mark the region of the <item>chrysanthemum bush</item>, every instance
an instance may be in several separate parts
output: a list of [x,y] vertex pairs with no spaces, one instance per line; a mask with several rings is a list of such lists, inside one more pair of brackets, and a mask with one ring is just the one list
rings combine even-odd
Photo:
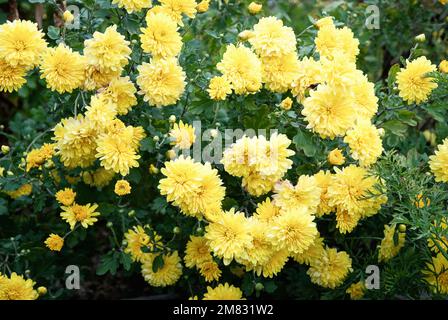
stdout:
[[[0,89],[5,108],[14,115],[3,124],[1,133],[4,139],[0,164],[0,299],[109,298],[127,298],[165,294],[169,297],[200,299],[285,298],[316,299],[443,298],[448,294],[448,237],[447,233],[448,133],[445,102],[448,94],[448,63],[441,54],[445,35],[438,31],[447,11],[443,3],[425,4],[393,2],[381,18],[385,25],[395,18],[393,13],[406,9],[410,20],[416,14],[424,35],[407,39],[401,47],[394,43],[403,40],[391,35],[383,50],[382,34],[394,34],[395,30],[365,30],[362,5],[343,4],[290,9],[289,0],[270,5],[240,1],[148,0],[67,1],[81,9],[74,15],[65,10],[66,2],[32,1],[20,9],[26,12],[36,3],[56,18],[35,22],[23,17],[0,24]],[[79,267],[80,290],[66,288],[67,266]],[[379,267],[379,289],[366,286],[367,266]],[[385,51],[382,66],[366,47]]]

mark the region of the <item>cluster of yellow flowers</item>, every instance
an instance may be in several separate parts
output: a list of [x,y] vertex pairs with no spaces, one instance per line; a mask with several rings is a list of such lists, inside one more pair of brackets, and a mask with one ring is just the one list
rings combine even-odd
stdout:
[[[62,212],[60,214],[61,218],[69,224],[70,230],[74,230],[78,224],[85,228],[87,228],[98,221],[99,212],[95,212],[99,205],[93,204],[80,205],[75,202],[76,198],[76,193],[70,188],[66,188],[58,191],[55,195],[56,200],[61,206]],[[64,244],[64,240],[68,233],[63,237],[52,233],[45,241],[46,246],[53,251],[60,251]]]
[[[261,18],[254,30],[245,32],[245,38],[249,40],[252,49],[241,44],[228,46],[222,60],[217,67],[222,76],[212,78],[208,91],[212,99],[222,100],[233,91],[237,94],[251,94],[260,90],[263,83],[268,90],[280,93],[290,90],[304,106],[303,113],[311,129],[324,138],[344,137],[353,159],[358,161],[360,166],[353,165],[340,169],[335,167],[335,173],[323,170],[312,176],[299,176],[296,185],[282,178],[291,167],[293,151],[289,149],[291,142],[284,134],[273,134],[269,140],[262,136],[242,137],[224,151],[222,162],[226,171],[234,176],[242,178],[242,186],[252,195],[258,197],[273,191],[273,195],[259,204],[255,213],[249,215],[233,210],[223,211],[220,206],[225,193],[218,175],[212,173],[208,163],[203,165],[183,157],[166,163],[161,172],[167,177],[160,181],[159,188],[168,201],[181,208],[183,213],[208,222],[203,236],[192,236],[186,247],[185,262],[188,267],[196,267],[206,281],[219,280],[221,272],[211,253],[226,265],[234,261],[261,276],[272,277],[280,272],[290,257],[309,266],[308,274],[313,282],[323,287],[334,288],[340,285],[352,269],[351,259],[347,253],[326,246],[317,229],[315,218],[335,211],[337,227],[341,233],[351,232],[361,220],[376,214],[387,199],[378,186],[382,181],[370,174],[367,167],[376,162],[382,151],[381,132],[370,122],[377,109],[377,100],[372,85],[355,65],[358,43],[348,28],[337,29],[330,18],[320,19],[316,47],[321,56],[320,62],[310,59],[297,60],[295,33],[275,17]],[[390,246],[390,231],[378,254],[393,256],[399,249]],[[337,149],[332,152],[330,164],[342,165],[345,161],[341,151]],[[179,146],[183,139],[177,138]],[[184,138],[189,136],[184,129]]]
[[[316,49],[320,56],[319,61],[306,57],[299,59],[296,48],[296,38],[292,29],[283,25],[282,21],[274,17],[260,18],[252,30],[245,30],[240,36],[251,44],[252,49],[240,44],[236,46],[232,44],[228,46],[222,60],[216,67],[223,75],[211,79],[208,91],[211,98],[223,101],[232,90],[237,94],[249,94],[258,92],[264,83],[265,88],[275,93],[284,93],[289,90],[303,106],[302,113],[308,123],[308,128],[317,133],[323,138],[345,137],[344,142],[348,145],[351,156],[363,166],[369,166],[377,161],[383,150],[381,138],[381,131],[372,124],[371,120],[378,107],[373,85],[361,71],[356,69],[356,57],[359,52],[359,41],[355,39],[351,30],[347,27],[336,28],[331,17],[323,18],[316,23],[319,29],[315,42]],[[288,96],[282,104],[283,109],[291,109],[291,102],[288,107]]]
[[221,203],[224,198],[225,193],[225,189],[216,169],[213,169],[209,163],[203,164],[196,162],[189,157],[180,156],[179,158],[165,163],[165,167],[161,169],[161,173],[167,177],[159,180],[159,185],[160,193],[166,196],[167,200],[180,208],[183,213],[189,216],[200,218],[204,216],[211,217],[221,209]]
[[259,196],[267,193],[273,189],[275,183],[282,178],[287,171],[292,167],[292,160],[287,158],[295,154],[295,152],[289,149],[291,142],[285,134],[273,134],[268,140],[263,136],[249,138],[245,136],[224,151],[222,162],[226,171],[232,175],[238,177],[242,177],[242,184],[251,195]]
[[[138,225],[129,230],[125,234],[126,245],[125,252],[131,255],[132,260],[141,263],[141,269],[143,277],[151,286],[162,287],[175,284],[182,274],[182,265],[177,251],[174,251],[164,254],[155,251],[163,249],[162,237],[145,225],[145,227]],[[161,256],[164,264],[156,270],[152,267],[157,256]],[[142,248],[146,248],[146,252],[142,251]],[[148,235],[149,232],[152,236]],[[144,229],[148,229],[148,232]]]

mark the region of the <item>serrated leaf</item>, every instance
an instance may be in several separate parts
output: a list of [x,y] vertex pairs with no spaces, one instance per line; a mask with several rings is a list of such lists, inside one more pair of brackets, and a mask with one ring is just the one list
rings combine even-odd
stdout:
[[152,268],[153,272],[157,272],[159,270],[164,266],[164,261],[163,256],[161,253],[154,258],[152,265]]

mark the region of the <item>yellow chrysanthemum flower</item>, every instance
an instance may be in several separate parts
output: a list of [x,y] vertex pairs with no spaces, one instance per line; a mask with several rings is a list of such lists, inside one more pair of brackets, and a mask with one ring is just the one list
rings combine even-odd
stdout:
[[347,211],[349,215],[360,214],[363,216],[369,216],[375,214],[387,200],[385,196],[379,193],[375,186],[379,182],[378,177],[370,176],[365,168],[364,168],[351,165],[341,170],[337,168],[334,170],[336,171],[328,188],[327,193],[329,197],[329,205],[337,207],[338,210],[343,211]]
[[128,41],[126,41],[124,36],[117,32],[117,26],[113,25],[108,27],[103,34],[102,32],[95,31],[92,39],[85,40],[84,45],[84,54],[88,61],[88,64],[96,67],[101,72],[108,72],[109,70],[121,72],[122,68],[127,65],[131,52]]
[[43,56],[41,66],[40,64],[41,78],[46,80],[47,88],[48,88],[59,93],[71,92],[75,89],[79,88],[85,81],[85,70],[87,66],[85,58],[78,53],[74,52],[70,48],[63,44],[59,44],[59,46],[55,48],[48,48]]
[[141,11],[142,9],[149,8],[152,6],[152,0],[113,0],[111,4],[117,4],[119,8],[123,8],[130,14]]
[[72,191],[74,190],[70,188],[66,188],[62,190],[59,190],[55,195],[57,201],[64,206],[69,206],[73,204],[75,200],[76,196],[76,192]]
[[203,237],[194,236],[190,236],[190,239],[186,245],[185,254],[184,260],[185,264],[188,268],[199,267],[202,263],[212,261],[212,257],[210,253],[210,249],[207,243],[207,240]]
[[323,18],[322,18],[318,20],[315,22],[315,26],[319,29],[326,27],[329,27],[334,26],[333,18],[332,16],[328,16]]
[[273,92],[279,93],[283,93],[287,91],[291,86],[292,82],[298,77],[300,64],[296,52],[292,52],[286,55],[278,57],[261,57],[262,65],[262,81],[265,83],[265,87],[269,90]]
[[123,252],[130,254],[132,260],[138,262],[142,262],[145,257],[152,254],[151,253],[142,251],[142,248],[145,247],[151,250],[154,249],[156,244],[161,245],[161,236],[154,232],[153,233],[153,239],[147,234],[142,226],[138,225],[127,231],[124,235],[124,239],[126,240],[127,244]]
[[256,218],[249,218],[249,222],[247,227],[248,231],[252,238],[252,245],[247,247],[246,248],[246,256],[243,258],[238,258],[237,261],[242,264],[246,266],[255,266],[262,265],[268,262],[272,255],[275,250],[272,246],[271,241],[268,236],[269,226],[267,222]]
[[437,83],[435,83],[433,78],[427,76],[428,73],[436,71],[436,66],[432,64],[426,57],[422,56],[412,61],[407,63],[406,67],[400,69],[396,76],[396,80],[398,85],[399,95],[402,99],[409,103],[416,103],[418,104],[426,101],[433,89],[437,88]]
[[93,90],[106,87],[110,84],[110,82],[119,77],[122,71],[121,68],[114,70],[110,69],[106,69],[100,70],[98,66],[88,64],[85,70],[85,81],[82,87],[86,90]]
[[33,189],[32,185],[30,184],[24,184],[17,189],[13,191],[5,191],[5,193],[9,195],[11,198],[16,199],[17,199],[23,196],[27,196],[31,194]]
[[188,124],[184,124],[181,119],[178,125],[175,123],[169,133],[172,140],[171,144],[181,149],[189,149],[194,143],[196,139],[194,126]]
[[0,300],[36,300],[39,296],[38,292],[34,288],[35,282],[30,279],[25,280],[24,277],[13,272],[9,278],[0,274]]
[[44,34],[38,30],[37,24],[30,21],[22,20],[16,20],[12,21],[8,21],[0,26],[0,60],[4,61],[8,64],[14,67],[20,66],[26,69],[30,69],[39,64],[41,55],[46,48],[47,44],[43,38]]
[[177,251],[162,256],[163,260],[163,266],[154,272],[153,268],[153,264],[156,254],[145,256],[142,262],[142,274],[144,278],[151,286],[158,287],[164,287],[174,285],[178,280],[182,274],[182,264]]
[[374,85],[373,83],[369,82],[367,76],[358,73],[354,82],[350,87],[350,91],[352,92],[354,99],[355,106],[358,119],[364,119],[371,120],[376,113],[378,109],[378,99],[375,94]]
[[95,211],[98,207],[97,203],[92,205],[91,204],[83,205],[74,204],[70,206],[63,206],[60,208],[64,211],[60,215],[62,219],[66,221],[70,226],[71,230],[73,230],[75,226],[78,222],[83,226],[81,227],[87,228],[99,220],[96,217],[100,215],[100,213]]
[[288,169],[292,167],[292,161],[288,158],[296,153],[288,148],[291,142],[286,135],[273,133],[269,141],[262,135],[250,138],[245,136],[238,140],[224,151],[223,158],[220,162],[224,164],[224,169],[233,176],[243,177],[243,185],[250,194],[257,196],[264,194],[272,190],[275,183],[281,179]]
[[137,153],[139,142],[144,136],[135,137],[135,127],[129,126],[115,131],[100,135],[96,142],[98,146],[96,150],[97,152],[96,156],[100,161],[101,166],[107,170],[111,170],[124,176],[128,175],[131,168],[139,167],[138,159],[141,157]]
[[55,145],[53,144],[44,143],[44,145],[38,149],[34,149],[29,152],[26,157],[26,171],[28,171],[33,168],[38,168],[43,165],[46,161],[51,159],[54,154],[54,149]]
[[209,10],[210,0],[201,0],[203,1],[199,2],[196,8],[198,13],[203,13]]
[[99,168],[94,171],[87,171],[82,173],[82,176],[84,183],[88,185],[93,187],[102,188],[106,186],[112,181],[116,174],[115,172],[111,170],[107,170],[103,168]]
[[448,260],[444,257],[442,253],[438,253],[436,257],[432,257],[431,263],[427,263],[427,268],[423,272],[425,279],[432,287],[434,292],[442,294],[448,294]]
[[50,250],[55,251],[60,251],[62,248],[64,244],[64,239],[58,235],[53,233],[49,235],[49,236],[44,242],[45,244]]
[[429,164],[431,171],[434,175],[437,182],[448,182],[448,138],[443,140],[442,144],[438,146],[436,152],[435,150],[435,155],[431,155],[429,158]]
[[291,92],[298,102],[302,102],[306,96],[309,89],[312,85],[318,84],[322,82],[322,68],[320,62],[316,61],[312,58],[305,57],[299,61],[299,65],[296,78],[292,81],[290,85]]
[[262,82],[262,67],[261,62],[252,50],[242,45],[236,46],[232,44],[227,47],[227,48],[221,61],[217,64],[217,68],[231,84],[232,87],[236,94],[249,94],[257,92],[261,88]]
[[274,189],[274,193],[273,197],[275,204],[284,210],[297,209],[302,209],[314,215],[320,202],[321,190],[315,178],[311,176],[302,175],[300,176],[296,185],[294,186],[288,181],[284,181],[276,185]]
[[222,273],[218,265],[215,261],[211,260],[212,261],[207,261],[200,264],[199,269],[200,274],[203,276],[206,282],[218,281]]
[[90,101],[90,105],[86,107],[85,118],[98,134],[103,133],[110,125],[114,120],[117,114],[117,110],[116,105],[109,100],[105,99],[102,95],[93,95]]
[[448,61],[446,60],[442,60],[439,65],[438,67],[440,72],[444,73],[448,73]]
[[319,236],[321,235],[318,233],[313,242],[307,249],[300,253],[294,254],[293,253],[292,257],[297,263],[309,265],[315,260],[320,258],[324,253],[325,249],[323,243],[323,238]]
[[378,260],[380,262],[385,262],[391,259],[397,255],[401,249],[405,244],[405,232],[398,232],[397,242],[394,241],[396,230],[396,225],[384,225],[384,236],[379,247]]
[[144,52],[151,54],[153,58],[162,58],[175,57],[180,53],[182,46],[182,39],[177,30],[178,28],[177,23],[164,13],[159,13],[155,14],[147,14],[146,19],[147,27],[140,29],[142,33],[140,36],[141,46]]
[[363,119],[359,119],[356,124],[352,129],[348,130],[344,139],[344,142],[348,144],[350,148],[350,153],[352,158],[359,161],[360,166],[369,166],[374,164],[381,155],[383,151],[382,142],[379,131],[369,120]]
[[55,141],[57,152],[56,154],[60,156],[61,160],[66,167],[73,168],[79,167],[83,168],[91,166],[95,160],[97,131],[88,120],[81,115],[79,115],[75,118],[70,118],[62,119],[59,124],[58,123],[54,129],[54,136],[52,139]]
[[250,248],[252,245],[252,237],[248,232],[246,225],[247,225],[247,220],[242,212],[234,212],[234,208],[229,211],[222,212],[216,220],[208,225],[206,228],[205,238],[207,239],[209,247],[217,257],[222,258],[225,265],[229,265],[232,260],[241,258],[243,259],[247,258],[246,248]]
[[196,14],[197,10],[197,8],[196,10],[197,4],[195,0],[160,0],[160,2],[163,8],[172,12],[172,16],[178,17],[176,18],[178,19],[173,19],[177,22],[181,21],[182,15],[183,14],[184,14],[190,18],[194,18]]
[[334,209],[329,203],[330,198],[328,194],[328,187],[330,186],[332,179],[332,174],[328,171],[321,170],[316,174],[314,175],[317,185],[321,190],[320,198],[320,202],[317,208],[316,217],[320,217],[327,214],[331,213]]
[[193,178],[199,176],[201,169],[201,164],[193,161],[191,158],[180,156],[179,158],[165,163],[165,167],[161,169],[161,173],[167,177],[160,180],[159,185],[160,193],[166,196],[168,202],[177,202],[190,197],[198,189],[198,181]]
[[140,88],[139,94],[144,95],[144,100],[150,104],[158,107],[171,105],[176,103],[180,98],[184,91],[185,87],[185,80],[186,76],[184,71],[175,58],[169,58],[167,59],[154,59],[149,63],[144,63],[138,67],[139,76],[137,78],[137,83]]
[[137,90],[132,82],[128,76],[122,77],[113,79],[103,91],[99,95],[99,97],[107,101],[116,105],[116,110],[119,115],[126,115],[131,109],[131,108],[137,104],[137,100],[135,94]]
[[286,249],[290,254],[299,254],[305,251],[313,242],[318,233],[316,225],[314,221],[314,215],[312,215],[303,207],[301,208],[292,208],[285,211],[273,221],[273,225],[269,228],[268,236],[272,241],[273,245],[278,248],[278,250]]
[[350,285],[350,287],[346,289],[346,293],[350,295],[350,299],[354,300],[358,300],[362,299],[365,293],[366,289],[364,281],[360,281]]
[[26,70],[23,66],[19,65],[15,66],[11,66],[2,59],[0,59],[0,92],[11,92],[19,90],[26,82],[25,76],[26,74]]
[[279,207],[269,198],[266,199],[266,200],[262,202],[257,205],[256,213],[254,215],[257,219],[266,222],[270,224],[271,223],[280,215],[280,207]]
[[307,127],[317,133],[323,138],[328,138],[332,139],[338,136],[343,136],[346,132],[353,124],[356,118],[353,98],[349,96],[346,92],[331,87],[326,85],[319,85],[317,89],[310,92],[310,97],[306,98],[303,102],[304,107],[302,113],[308,123]]
[[343,234],[344,234],[352,232],[354,228],[358,225],[358,223],[362,217],[361,213],[355,212],[355,213],[340,209],[338,209],[336,213],[336,227],[342,235]]
[[309,270],[306,272],[310,277],[312,282],[326,288],[330,288],[333,289],[341,285],[349,273],[353,271],[352,266],[352,261],[348,254],[343,251],[339,252],[333,248],[326,248],[318,259],[311,261]]
[[216,100],[225,100],[227,96],[228,95],[232,93],[232,88],[230,83],[225,77],[221,76],[215,76],[210,80],[209,87],[207,90],[211,99]]
[[128,181],[124,180],[118,180],[115,185],[114,190],[115,194],[120,195],[118,196],[123,196],[131,193],[131,187]]
[[204,300],[242,300],[243,296],[242,291],[238,288],[228,284],[228,283],[223,284],[219,284],[216,288],[207,287],[207,291],[204,295],[203,301]]
[[257,54],[263,58],[272,57],[283,57],[291,54],[296,51],[296,38],[293,29],[283,25],[283,21],[275,17],[271,16],[272,17],[264,17],[260,19],[258,23],[254,25],[254,36],[249,39],[249,42],[252,46]]
[[216,169],[212,169],[210,163],[202,164],[196,163],[190,158],[185,158],[182,156],[175,160],[165,163],[165,168],[162,168],[162,173],[167,177],[160,180],[159,187],[162,195],[166,195],[168,201],[181,208],[182,212],[187,215],[199,218],[203,215],[209,220],[213,220],[213,216],[219,212],[221,207],[221,203],[224,198],[225,190],[219,177]]
[[258,276],[262,276],[268,278],[272,278],[278,274],[282,270],[284,266],[287,262],[289,258],[289,252],[285,248],[281,250],[275,251],[272,252],[268,261],[262,265],[257,265],[252,268],[248,268],[248,271],[253,269]]
[[348,61],[354,62],[356,59],[356,57],[359,53],[359,40],[355,39],[353,32],[349,28],[345,27],[341,28],[337,28],[333,25],[329,25],[323,26],[319,29],[317,36],[315,40],[316,49],[320,56],[332,60],[335,54],[342,54],[346,57]]

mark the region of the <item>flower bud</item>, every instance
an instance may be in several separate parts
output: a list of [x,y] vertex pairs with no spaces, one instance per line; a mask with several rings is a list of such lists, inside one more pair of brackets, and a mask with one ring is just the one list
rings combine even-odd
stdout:
[[210,134],[212,138],[216,138],[217,137],[219,132],[217,131],[219,130],[213,129],[210,131]]
[[341,150],[337,148],[336,148],[329,153],[327,159],[330,164],[335,165],[340,165],[344,164],[345,160],[345,158]]
[[425,42],[426,38],[425,34],[420,34],[415,37],[415,41],[419,42],[423,43],[421,42]]
[[10,147],[6,145],[2,145],[1,148],[2,153],[4,154],[8,154],[10,150]]
[[39,296],[43,296],[43,295],[47,294],[47,288],[43,286],[41,286],[37,288],[37,293],[38,291]]
[[286,111],[291,109],[293,102],[291,98],[288,97],[286,98],[280,103],[280,107],[284,110]]
[[63,14],[63,18],[65,22],[66,23],[70,23],[74,20],[74,16],[73,15],[70,11],[66,10]]
[[171,160],[172,160],[176,157],[176,153],[175,151],[171,149],[170,151],[169,149],[166,153],[166,157]]
[[262,4],[259,4],[255,2],[251,2],[248,7],[249,13],[253,14],[254,15],[258,13],[262,10]]

